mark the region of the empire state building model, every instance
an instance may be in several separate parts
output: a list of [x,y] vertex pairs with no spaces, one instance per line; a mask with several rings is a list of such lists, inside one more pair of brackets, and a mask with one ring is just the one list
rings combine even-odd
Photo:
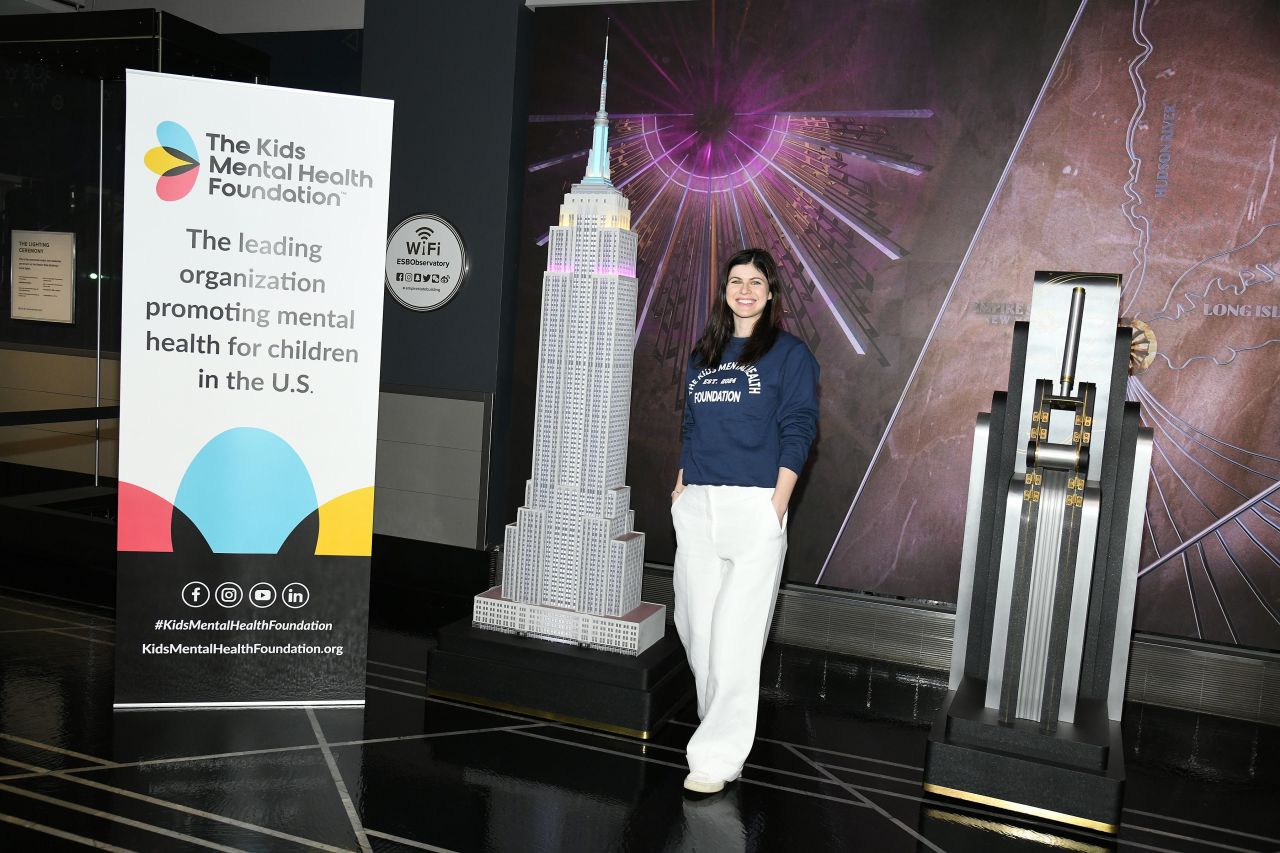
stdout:
[[473,626],[630,654],[639,654],[664,636],[665,607],[640,601],[645,535],[636,531],[625,477],[638,280],[635,276],[638,236],[630,228],[629,200],[611,185],[605,100],[608,62],[606,41],[604,71],[586,174],[563,199],[558,225],[550,229],[547,270],[544,274],[532,475],[515,523],[506,526],[503,583],[474,598]]

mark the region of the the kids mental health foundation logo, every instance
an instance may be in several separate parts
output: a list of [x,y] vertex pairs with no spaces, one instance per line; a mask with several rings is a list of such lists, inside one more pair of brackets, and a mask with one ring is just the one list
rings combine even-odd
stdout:
[[175,122],[165,121],[157,125],[156,134],[159,145],[147,151],[143,158],[146,167],[159,176],[156,186],[156,195],[164,201],[176,201],[186,196],[194,186],[199,172],[200,165],[194,140],[185,128]]

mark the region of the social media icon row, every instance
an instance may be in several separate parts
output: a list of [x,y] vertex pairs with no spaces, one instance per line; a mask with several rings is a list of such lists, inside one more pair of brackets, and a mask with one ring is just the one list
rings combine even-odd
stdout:
[[[184,586],[181,593],[182,600],[188,607],[197,608],[204,606],[209,600],[213,600],[225,608],[232,608],[240,604],[246,598],[240,585],[230,581],[221,583],[211,595],[207,585],[199,581],[193,581]],[[266,582],[259,582],[250,587],[248,599],[253,606],[260,608],[266,608],[280,601],[290,608],[298,609],[309,603],[310,591],[303,583],[295,582],[286,585],[278,595],[274,586]]]

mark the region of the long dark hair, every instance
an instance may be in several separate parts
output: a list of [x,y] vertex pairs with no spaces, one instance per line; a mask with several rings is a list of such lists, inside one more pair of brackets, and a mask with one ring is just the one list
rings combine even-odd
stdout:
[[780,278],[777,264],[768,251],[760,248],[749,248],[738,252],[725,262],[715,302],[711,307],[705,328],[694,349],[699,365],[709,367],[719,367],[725,349],[734,333],[734,315],[727,302],[727,290],[730,272],[737,265],[751,265],[764,274],[771,298],[766,301],[763,313],[757,320],[738,360],[741,365],[753,365],[768,352],[776,341],[779,333],[782,311],[780,303]]

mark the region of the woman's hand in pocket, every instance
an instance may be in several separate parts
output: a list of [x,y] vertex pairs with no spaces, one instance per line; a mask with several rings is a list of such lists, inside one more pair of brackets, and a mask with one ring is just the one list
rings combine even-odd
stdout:
[[781,528],[785,516],[788,510],[788,505],[786,500],[781,498],[776,489],[771,498],[771,502],[776,515],[779,526]]

